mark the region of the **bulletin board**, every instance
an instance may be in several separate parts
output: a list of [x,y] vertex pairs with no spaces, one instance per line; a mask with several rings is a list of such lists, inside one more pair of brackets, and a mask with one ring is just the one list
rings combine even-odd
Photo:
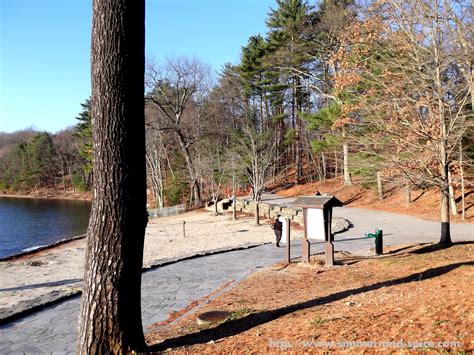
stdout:
[[321,240],[325,241],[326,239],[325,231],[324,216],[323,209],[315,208],[308,208],[304,209],[306,225],[306,235],[308,239],[312,239]]

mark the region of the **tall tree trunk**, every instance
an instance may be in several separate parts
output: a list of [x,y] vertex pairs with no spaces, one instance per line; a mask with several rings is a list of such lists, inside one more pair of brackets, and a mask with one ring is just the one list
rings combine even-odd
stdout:
[[[343,158],[344,178],[344,185],[347,186],[351,186],[352,184],[351,176],[349,170],[349,151],[347,142],[343,142]],[[342,136],[344,140],[346,136],[345,131],[343,128],[342,135]]]
[[[441,234],[439,244],[444,246],[448,246],[452,244],[450,233],[450,225],[449,204],[449,200],[448,165],[446,162],[446,155],[442,155],[441,173],[442,183],[440,187],[441,201],[440,200],[441,223]],[[441,153],[445,153],[444,144],[442,145]]]
[[[460,141],[459,146],[459,160],[460,168],[461,188],[461,206],[462,220],[465,220],[465,193],[464,176],[463,157],[463,153],[462,144]],[[472,98],[472,94],[471,92],[471,96]]]
[[300,184],[302,175],[302,161],[301,157],[302,153],[302,138],[301,140],[302,132],[302,126],[301,119],[299,113],[299,107],[298,92],[299,80],[295,77],[293,85],[293,108],[295,119],[295,125],[296,123],[295,130],[295,182],[297,185]]
[[260,226],[259,211],[259,202],[255,201],[255,222],[257,226]]
[[407,180],[405,187],[405,199],[406,205],[408,208],[411,204],[411,189],[410,184]]
[[236,184],[235,171],[233,171],[232,188],[232,199],[233,197],[232,204],[232,214],[233,220],[235,220],[237,219],[236,214]]
[[443,246],[448,246],[452,244],[450,233],[449,197],[449,168],[448,151],[447,147],[449,138],[447,124],[445,116],[445,109],[442,97],[444,96],[443,94],[440,64],[441,62],[439,56],[438,47],[434,45],[434,56],[433,60],[437,64],[434,71],[435,85],[434,89],[437,93],[437,112],[440,128],[440,136],[441,140],[439,144],[439,166],[441,178],[440,190],[441,194],[441,203],[440,207],[441,219],[441,232],[439,244]]
[[218,211],[218,207],[217,202],[218,204],[218,199],[217,197],[213,197],[214,209],[214,213],[217,217],[218,213],[219,215]]
[[144,236],[147,221],[146,212],[146,181],[144,115],[144,0],[93,0],[93,17],[91,59],[94,163],[94,198],[88,230],[83,292],[81,302],[77,350],[79,354],[125,353],[144,350],[145,345],[141,317],[141,282]]
[[450,207],[452,215],[457,215],[457,208],[455,199],[454,186],[453,188],[452,177],[451,173],[448,168],[448,175],[449,193]]
[[196,172],[194,168],[192,157],[181,133],[178,134],[181,149],[185,158],[186,163],[190,177],[191,187],[192,191],[191,191],[193,202],[194,200],[194,205],[201,205],[201,196],[200,187]]
[[62,163],[62,175],[63,191],[64,195],[66,195],[67,191],[66,185],[66,181],[65,174],[66,174],[65,169],[65,164],[63,160]]
[[449,192],[447,186],[446,188],[442,188],[441,191],[441,234],[439,244],[444,245],[451,245],[452,243],[450,233],[450,228],[449,205]]
[[74,183],[73,176],[70,165],[68,163],[68,173],[70,177],[70,183],[72,187],[74,195],[76,192],[75,185]]
[[327,167],[326,158],[324,152],[321,153],[322,165],[322,182],[325,183],[327,178]]
[[377,172],[376,176],[377,178],[378,196],[379,200],[383,200],[384,196],[383,190],[383,186],[381,172]]

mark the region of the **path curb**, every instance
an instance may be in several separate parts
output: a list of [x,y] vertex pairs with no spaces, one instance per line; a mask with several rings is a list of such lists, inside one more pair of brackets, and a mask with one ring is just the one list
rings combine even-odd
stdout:
[[[4,311],[0,312],[0,325],[4,325],[10,322],[18,319],[30,314],[74,297],[80,295],[83,291],[76,286],[71,288],[66,288],[60,291],[53,291],[36,299],[29,301],[25,301],[16,306],[15,309],[7,309]],[[254,248],[271,243],[272,242],[263,242],[234,247],[225,247],[183,256],[181,257],[161,259],[157,260],[153,264],[145,266],[142,270],[142,273],[148,272],[160,267],[165,266],[179,262],[207,256],[224,253]],[[72,240],[65,240],[46,247],[44,249],[66,243]],[[74,240],[82,238],[77,236]],[[37,252],[36,248],[33,252]],[[82,283],[82,278],[80,282]]]

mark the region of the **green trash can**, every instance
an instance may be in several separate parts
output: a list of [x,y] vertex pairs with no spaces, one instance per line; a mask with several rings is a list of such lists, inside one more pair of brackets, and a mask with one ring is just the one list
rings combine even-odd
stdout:
[[379,229],[376,229],[375,234],[375,249],[376,255],[382,255],[383,253],[383,230]]

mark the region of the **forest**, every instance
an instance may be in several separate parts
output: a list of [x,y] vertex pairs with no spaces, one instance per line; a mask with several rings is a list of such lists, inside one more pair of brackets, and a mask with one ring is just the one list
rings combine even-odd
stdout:
[[[267,33],[251,36],[242,50],[239,64],[224,64],[216,76],[211,67],[197,58],[169,57],[163,64],[148,60],[146,67],[145,98],[146,157],[148,184],[157,208],[185,202],[191,205],[247,192],[258,202],[265,189],[339,177],[344,185],[359,183],[371,188],[381,181],[389,181],[405,189],[436,189],[440,192],[442,216],[449,213],[448,199],[453,188],[472,189],[474,149],[472,52],[473,44],[472,4],[464,0],[385,0],[361,2],[350,0],[325,0],[314,3],[303,0],[277,0],[275,8],[270,9],[266,21]],[[90,190],[93,181],[92,116],[90,99],[81,104],[77,125],[54,134],[29,129],[12,133],[0,133],[0,189],[27,192],[51,186],[62,193]]]

